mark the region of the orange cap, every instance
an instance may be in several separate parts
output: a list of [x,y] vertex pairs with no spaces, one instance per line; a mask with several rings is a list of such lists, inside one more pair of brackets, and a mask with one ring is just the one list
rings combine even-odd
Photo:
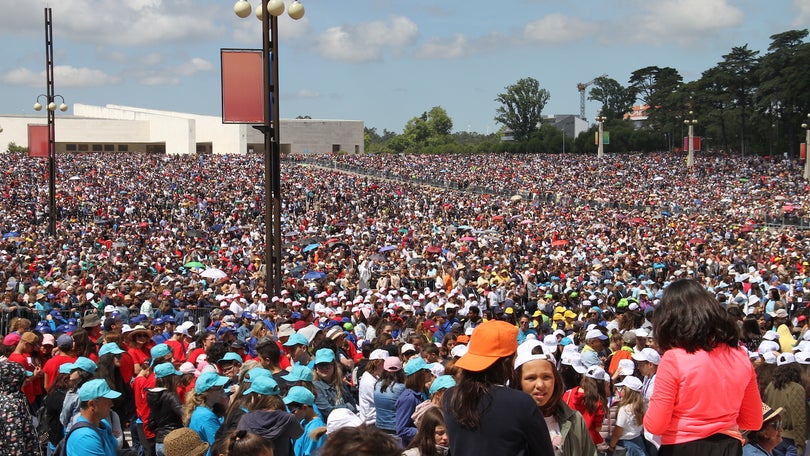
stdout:
[[465,370],[477,372],[485,370],[501,358],[513,355],[517,349],[517,342],[518,328],[506,322],[498,320],[489,320],[477,326],[474,330],[469,343],[467,353],[458,360],[455,365]]

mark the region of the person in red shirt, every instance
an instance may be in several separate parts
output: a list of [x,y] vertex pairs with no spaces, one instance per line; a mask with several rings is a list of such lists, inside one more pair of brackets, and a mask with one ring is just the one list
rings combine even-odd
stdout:
[[150,350],[151,362],[147,366],[140,370],[133,382],[133,391],[137,415],[136,428],[139,440],[144,450],[144,456],[153,456],[155,453],[155,433],[148,426],[148,420],[150,413],[150,409],[146,398],[148,389],[155,387],[155,376],[153,370],[155,365],[166,362],[172,362],[173,355],[171,350],[167,344],[157,344]]
[[165,342],[172,350],[175,367],[179,367],[179,365],[185,362],[188,349],[189,342],[191,339],[185,324],[176,327],[173,332],[172,337]]
[[30,404],[34,404],[37,399],[37,396],[43,392],[42,381],[42,367],[31,363],[31,353],[38,349],[40,341],[36,334],[32,332],[25,332],[22,336],[13,353],[8,356],[8,361],[20,364],[28,372],[32,374],[26,377],[22,390]]
[[209,348],[216,342],[216,336],[214,332],[208,331],[201,331],[196,338],[196,348],[192,350],[186,360],[193,364],[195,368],[200,366],[198,359],[200,355],[204,355]]
[[63,334],[58,337],[56,341],[56,352],[52,358],[45,362],[42,370],[44,377],[44,385],[46,392],[50,391],[59,373],[59,367],[64,364],[75,362],[77,357],[73,349],[73,340],[71,336],[67,334]]
[[143,368],[148,367],[151,357],[150,350],[152,345],[151,334],[149,330],[139,324],[131,331],[124,335],[124,341],[128,347],[126,353],[122,355],[120,368],[122,376],[126,382],[130,382]]

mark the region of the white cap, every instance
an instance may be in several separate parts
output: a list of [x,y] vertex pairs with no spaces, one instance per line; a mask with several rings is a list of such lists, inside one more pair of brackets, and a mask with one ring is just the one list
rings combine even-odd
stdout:
[[590,366],[585,373],[586,376],[597,380],[610,381],[610,377],[601,366]]
[[618,365],[619,374],[627,376],[633,374],[635,370],[635,365],[631,359],[620,359]]
[[551,355],[543,354],[531,354],[531,352],[518,353],[515,359],[514,364],[514,369],[516,369],[528,362],[536,360],[545,360],[554,363],[554,359]]
[[347,408],[335,408],[329,415],[327,419],[327,434],[333,433],[338,430],[345,427],[357,427],[363,424],[363,421],[355,414]]
[[551,355],[557,351],[558,345],[557,337],[552,334],[544,336],[542,343],[543,351],[546,355],[547,354]]
[[401,348],[400,352],[401,354],[406,352],[409,351],[416,351],[416,349],[414,345],[409,343],[405,343]]
[[110,313],[115,311],[116,309],[114,306],[110,305],[106,305],[104,308],[103,312],[106,313]]
[[467,345],[461,344],[456,344],[458,345],[454,346],[450,353],[451,357],[455,358],[460,357],[466,354],[468,350],[468,349]]
[[379,349],[374,349],[369,356],[369,360],[381,359],[383,360],[389,357],[389,353],[385,350]]
[[796,361],[794,354],[790,353],[783,353],[777,357],[777,365],[780,366],[788,364],[795,363]]
[[593,329],[587,331],[585,339],[587,340],[592,339],[597,339],[604,340],[608,339],[608,336],[603,333],[598,329]]
[[614,386],[621,386],[626,387],[634,391],[641,392],[643,384],[641,380],[636,377],[632,376],[628,376]]
[[648,347],[636,352],[632,356],[632,358],[638,361],[645,361],[650,362],[655,365],[658,365],[660,362],[660,355],[657,351],[652,348]]
[[772,330],[767,330],[769,331],[766,331],[762,338],[766,340],[775,341],[779,339],[779,336],[777,332]]

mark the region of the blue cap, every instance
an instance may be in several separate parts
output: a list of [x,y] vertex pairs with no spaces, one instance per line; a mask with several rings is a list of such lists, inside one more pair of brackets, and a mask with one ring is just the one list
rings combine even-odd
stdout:
[[68,363],[70,372],[71,371],[78,369],[82,370],[90,374],[94,374],[97,368],[96,363],[86,357],[79,357],[72,363]]
[[52,331],[48,323],[44,321],[41,321],[36,325],[35,330],[36,330],[42,333],[46,333],[50,334]]
[[120,348],[116,343],[112,342],[110,343],[106,343],[99,349],[98,356],[100,357],[110,353],[116,355],[125,353],[125,351]]
[[59,374],[70,374],[72,370],[73,363],[64,363],[59,366]]
[[166,343],[162,343],[156,345],[151,348],[150,352],[152,360],[152,365],[154,365],[155,360],[159,358],[163,357],[172,353],[171,349]]
[[301,313],[299,312],[292,312],[291,317],[293,319],[300,319],[301,317]]
[[334,351],[328,348],[322,348],[317,350],[315,356],[315,365],[323,363],[332,363],[335,359],[335,355]]
[[224,386],[229,380],[228,378],[220,375],[214,372],[203,372],[197,379],[195,386],[195,391],[198,395],[204,393],[214,387]]
[[232,362],[234,361],[239,363],[243,363],[243,361],[242,357],[238,354],[234,352],[227,352],[223,357],[218,363],[223,362]]
[[164,323],[164,318],[162,317],[157,317],[159,318],[155,318],[152,322],[152,325],[155,326],[160,325]]
[[282,376],[281,378],[290,382],[303,381],[309,382],[313,382],[314,378],[312,370],[308,367],[303,365],[294,365],[288,374]]
[[235,332],[233,328],[226,326],[222,326],[217,332],[217,336],[222,336],[226,333],[231,332]]
[[111,390],[105,379],[93,379],[83,384],[78,391],[79,397],[82,402],[97,399],[103,397],[109,399],[115,399],[121,396],[122,393]]
[[284,397],[283,402],[288,405],[292,403],[296,403],[311,406],[314,404],[315,396],[310,390],[305,387],[301,386],[293,386],[288,392],[286,396]]
[[417,356],[412,359],[406,363],[404,367],[404,371],[407,376],[414,374],[421,370],[430,370],[429,366],[421,356]]
[[64,321],[64,319],[59,311],[60,310],[52,310],[50,313],[51,316],[60,320]]
[[142,314],[139,314],[135,316],[130,318],[130,324],[137,324],[143,322],[147,318],[146,316]]
[[162,363],[154,368],[155,378],[161,378],[166,377],[172,375],[182,375],[182,372],[175,369],[172,363]]
[[272,373],[268,370],[260,367],[255,368],[251,369],[246,373],[248,374],[243,381],[249,383],[258,378],[263,376],[267,376],[272,377]]
[[288,347],[296,345],[308,345],[309,343],[308,339],[304,335],[297,333],[293,333],[283,345]]
[[247,395],[251,393],[255,393],[267,396],[280,395],[281,390],[277,382],[270,376],[259,376],[250,383],[250,387],[245,390],[242,394]]
[[166,323],[175,323],[175,318],[171,315],[167,315],[163,317],[163,322]]
[[447,389],[457,385],[456,384],[454,377],[449,375],[442,375],[435,379],[432,383],[429,389],[429,394],[432,395],[438,391],[443,389]]

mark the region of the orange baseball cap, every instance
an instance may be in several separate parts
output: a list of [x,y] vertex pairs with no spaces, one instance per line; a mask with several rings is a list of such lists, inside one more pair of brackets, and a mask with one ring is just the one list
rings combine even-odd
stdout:
[[485,370],[501,358],[515,354],[518,346],[517,342],[518,328],[506,322],[498,320],[489,320],[477,326],[474,330],[469,343],[467,353],[458,360],[455,365],[465,370],[477,372]]

